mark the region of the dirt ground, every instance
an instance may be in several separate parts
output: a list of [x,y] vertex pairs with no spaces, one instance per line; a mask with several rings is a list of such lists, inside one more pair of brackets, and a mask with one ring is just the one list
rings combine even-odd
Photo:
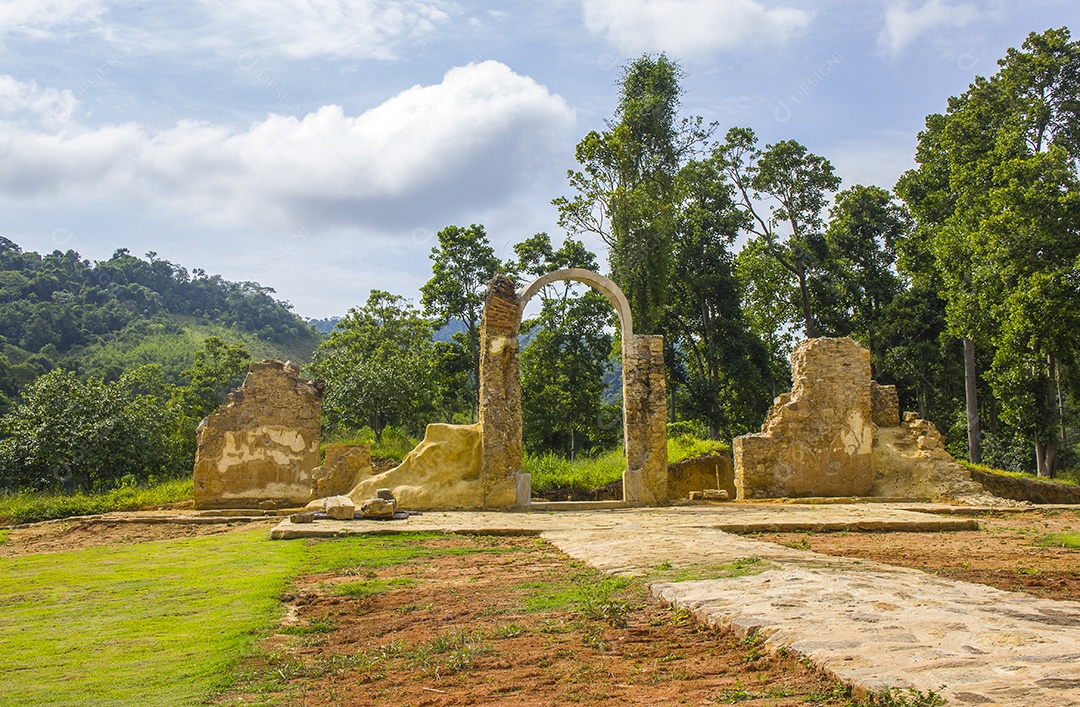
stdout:
[[[764,655],[758,646],[702,627],[652,599],[641,581],[609,587],[600,575],[566,557],[540,539],[448,536],[424,541],[435,554],[380,568],[357,567],[300,577],[281,599],[287,610],[282,626],[242,665],[240,682],[213,704],[362,705],[413,705],[728,704],[784,706],[850,704],[833,681],[786,655]],[[1080,551],[1045,544],[1050,534],[1080,532],[1080,510],[990,515],[979,518],[980,530],[939,533],[768,533],[753,537],[809,550],[913,567],[949,577],[1057,599],[1080,598]],[[175,539],[273,525],[273,519],[251,523],[192,525],[69,522],[41,524],[8,532],[0,557],[113,544]],[[608,587],[584,605],[571,590],[579,586]],[[343,584],[359,582],[371,591],[343,593]]]
[[877,533],[834,532],[826,533],[770,533],[751,536],[790,546],[836,556],[855,557],[919,569],[953,579],[984,584],[1011,591],[1020,591],[1047,598],[1063,600],[1080,600],[1080,550],[1045,545],[1049,535],[1065,533],[1080,533],[1080,510],[1063,510],[986,515],[978,519],[981,530],[934,533],[915,533],[899,532]]

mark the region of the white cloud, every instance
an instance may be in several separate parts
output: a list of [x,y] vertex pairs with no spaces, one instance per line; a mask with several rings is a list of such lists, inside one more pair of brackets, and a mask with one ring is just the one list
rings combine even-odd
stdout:
[[61,90],[54,88],[40,89],[35,82],[22,82],[9,75],[0,75],[0,114],[8,116],[30,115],[34,120],[49,124],[62,123],[69,120],[78,102],[74,94],[68,89]]
[[104,4],[99,0],[6,0],[0,3],[0,35],[17,32],[40,37],[45,35],[51,30],[63,26],[81,25],[98,22],[106,11]]
[[963,27],[979,17],[979,11],[970,4],[951,5],[943,0],[927,0],[919,7],[912,9],[910,0],[901,0],[890,3],[885,12],[885,26],[878,37],[878,45],[894,56],[898,55],[904,48],[922,36],[935,30]]
[[682,56],[700,55],[762,42],[780,45],[808,27],[813,15],[805,10],[784,6],[770,8],[758,0],[596,0],[584,0],[585,25],[593,34],[604,34],[622,51],[629,54],[647,51],[666,51]]
[[294,0],[236,0],[229,2],[201,0],[208,15],[209,42],[233,43],[239,36],[248,48],[253,43],[296,58],[323,56],[384,59],[396,58],[399,43],[405,40],[420,40],[432,35],[458,11],[454,3],[441,0],[315,0],[299,3]]
[[241,132],[211,123],[186,121],[152,135],[135,124],[53,133],[8,127],[0,133],[0,174],[18,175],[18,182],[0,182],[0,197],[46,204],[60,199],[151,204],[220,228],[256,228],[279,233],[301,228],[412,228],[429,220],[493,206],[547,177],[575,117],[561,97],[496,61],[450,69],[438,85],[412,87],[359,116],[347,116],[339,106],[328,105],[303,117],[272,115]]

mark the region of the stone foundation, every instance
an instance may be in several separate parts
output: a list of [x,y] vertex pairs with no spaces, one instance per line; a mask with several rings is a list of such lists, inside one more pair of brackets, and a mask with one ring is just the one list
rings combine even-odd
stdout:
[[262,504],[272,503],[279,507],[301,506],[308,502],[311,490],[311,472],[318,464],[323,385],[321,381],[308,381],[301,378],[297,367],[276,360],[251,364],[243,386],[230,394],[226,405],[202,421],[198,427],[194,474],[195,508],[257,508]]
[[668,465],[668,494],[673,501],[684,501],[688,499],[691,492],[702,492],[707,489],[717,489],[726,491],[729,499],[734,500],[737,494],[731,457],[725,454],[687,459]]

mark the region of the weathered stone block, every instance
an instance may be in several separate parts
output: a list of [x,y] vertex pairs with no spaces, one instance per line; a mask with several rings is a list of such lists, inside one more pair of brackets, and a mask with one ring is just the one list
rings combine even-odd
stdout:
[[229,403],[202,421],[197,431],[197,446],[194,470],[194,498],[196,508],[257,508],[262,502],[274,502],[277,507],[302,506],[308,501],[311,488],[311,472],[318,464],[323,383],[301,379],[297,366],[276,361],[252,363],[243,386],[229,396]]
[[388,500],[377,497],[363,501],[360,505],[360,513],[362,518],[377,519],[389,519],[393,518],[396,510],[396,505],[392,500]]
[[355,504],[351,498],[347,496],[333,496],[328,498],[324,499],[323,504],[324,510],[330,518],[341,520],[354,520],[356,508]]
[[731,499],[736,497],[736,491],[732,461],[730,455],[724,454],[687,459],[668,465],[668,489],[670,497],[674,499],[687,498],[690,493],[703,491],[707,489],[721,489],[726,491]]

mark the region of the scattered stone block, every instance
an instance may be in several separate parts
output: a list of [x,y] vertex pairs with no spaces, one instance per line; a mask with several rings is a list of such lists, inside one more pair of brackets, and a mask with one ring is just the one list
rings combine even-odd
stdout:
[[391,489],[387,488],[381,488],[376,490],[376,497],[380,499],[391,501],[396,501]]
[[691,501],[698,501],[703,500],[703,491],[690,491],[688,494],[688,499]]
[[705,500],[729,500],[729,495],[727,491],[722,489],[705,489],[703,493]]
[[356,507],[352,499],[347,496],[335,496],[324,499],[324,507],[325,511],[330,518],[341,520],[351,520],[355,518]]
[[274,501],[263,501],[258,504],[259,510],[266,511],[277,511],[277,503]]
[[361,503],[360,508],[361,517],[372,519],[392,519],[396,511],[396,503],[391,500],[387,500],[382,498],[372,498]]
[[314,512],[303,512],[290,515],[290,522],[296,524],[300,524],[313,523],[315,516]]

